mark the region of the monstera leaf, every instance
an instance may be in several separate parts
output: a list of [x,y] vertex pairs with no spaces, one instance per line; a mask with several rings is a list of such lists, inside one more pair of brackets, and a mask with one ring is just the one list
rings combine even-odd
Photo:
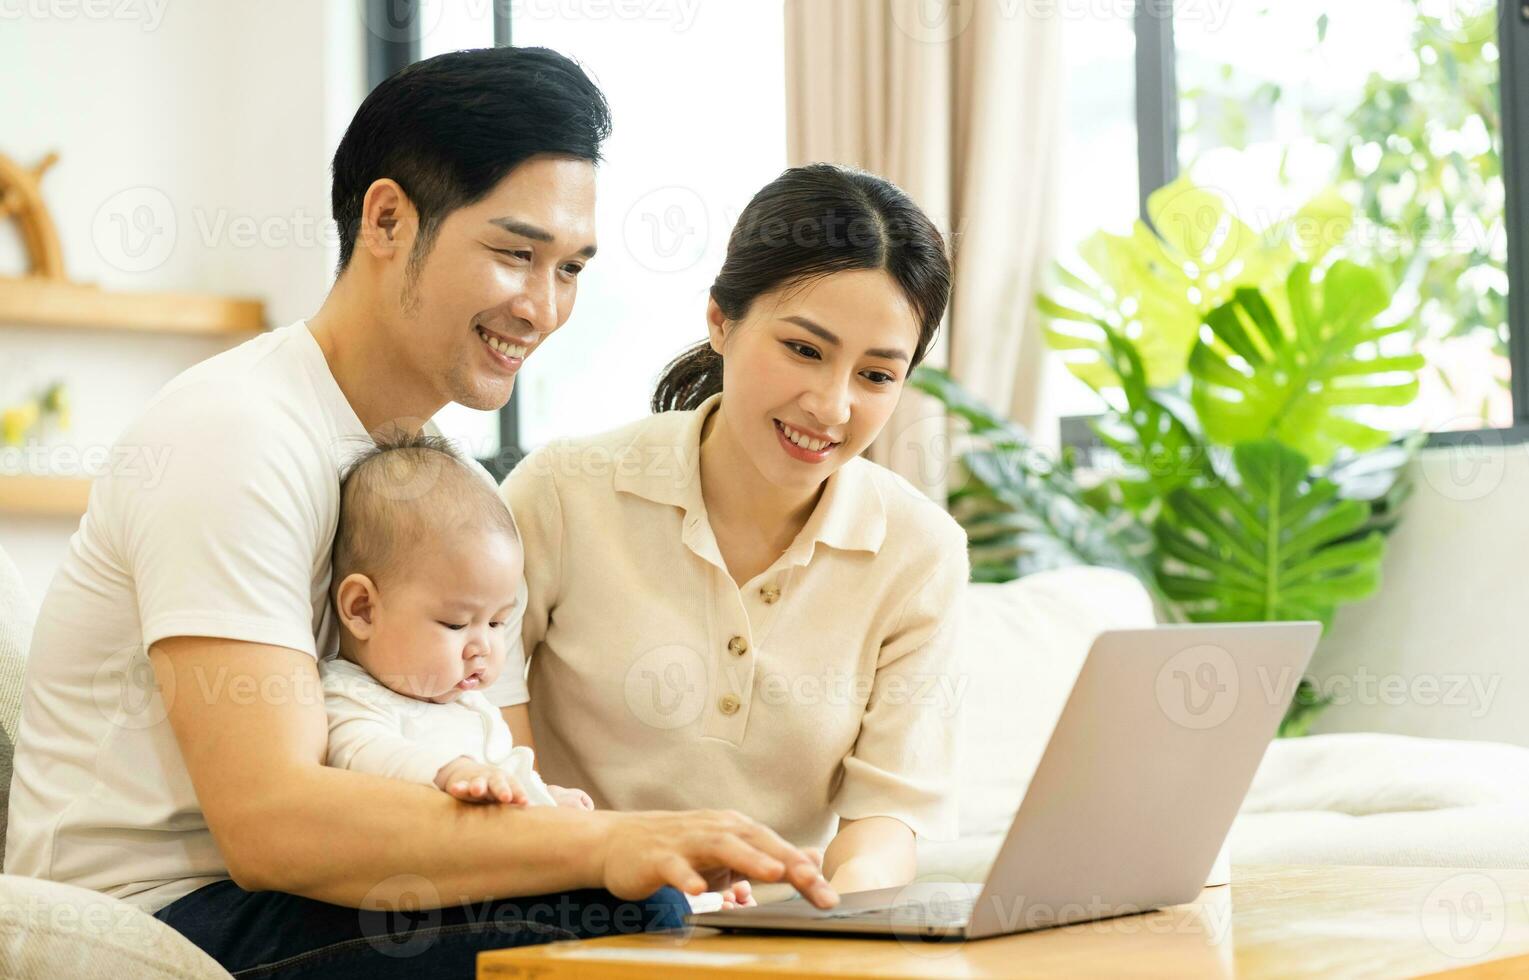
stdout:
[[1193,621],[1256,621],[1313,619],[1329,624],[1336,606],[1368,597],[1378,588],[1383,536],[1377,529],[1360,535],[1371,513],[1364,501],[1340,498],[1338,485],[1326,479],[1309,479],[1308,459],[1273,440],[1239,444],[1232,452],[1236,479],[1175,490],[1154,527],[1159,549],[1159,584]]
[[987,408],[943,371],[923,365],[914,373],[910,384],[943,402],[949,413],[965,421],[970,445],[960,456],[960,468],[952,480],[949,510],[967,531],[974,581],[1002,582],[1047,569],[1082,564],[1118,567],[1135,575],[1155,591],[1149,555],[1154,545],[1149,531],[1126,513],[1090,506],[1066,463],[1033,446],[1024,430]]
[[[1062,262],[1054,267],[1055,288],[1037,297],[1037,307],[1044,317],[1043,333],[1071,372],[1099,392],[1119,386],[1120,380],[1112,366],[1107,333],[1111,329],[1135,343],[1150,387],[1173,385],[1182,375],[1205,313],[1229,298],[1237,287],[1277,284],[1298,258],[1284,227],[1260,234],[1240,219],[1230,199],[1183,177],[1153,193],[1147,200],[1151,226],[1138,220],[1128,236],[1099,231],[1082,242],[1076,251],[1083,267],[1075,271]],[[1320,214],[1330,217],[1331,201],[1324,201]]]
[[1415,352],[1383,354],[1380,339],[1407,329],[1406,323],[1378,327],[1373,321],[1389,304],[1390,292],[1378,273],[1346,261],[1337,261],[1327,271],[1319,285],[1313,282],[1313,267],[1303,262],[1292,270],[1285,286],[1285,315],[1278,314],[1260,290],[1240,287],[1231,301],[1211,311],[1204,320],[1212,336],[1197,341],[1188,363],[1193,379],[1193,403],[1207,438],[1225,444],[1273,437],[1301,453],[1318,466],[1326,466],[1341,447],[1363,452],[1386,445],[1391,435],[1354,417],[1366,407],[1406,405],[1416,397],[1423,356]]
[[1144,363],[1135,345],[1110,328],[1104,327],[1108,364],[1117,377],[1124,410],[1095,419],[1093,427],[1100,440],[1120,458],[1124,472],[1113,484],[1122,505],[1135,513],[1145,512],[1175,489],[1206,473],[1209,463],[1206,447],[1185,419],[1190,413],[1168,405],[1169,391],[1149,388]]

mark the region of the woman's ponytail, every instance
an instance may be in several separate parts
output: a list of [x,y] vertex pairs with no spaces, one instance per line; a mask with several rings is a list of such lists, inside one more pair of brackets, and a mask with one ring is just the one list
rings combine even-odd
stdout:
[[711,346],[710,341],[704,341],[682,353],[666,366],[652,398],[652,409],[655,413],[676,410],[693,410],[712,395],[723,390],[723,359]]

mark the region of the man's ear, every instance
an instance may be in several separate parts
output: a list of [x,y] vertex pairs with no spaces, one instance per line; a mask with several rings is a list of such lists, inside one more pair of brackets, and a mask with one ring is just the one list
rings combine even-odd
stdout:
[[723,344],[725,339],[727,319],[715,299],[709,297],[707,307],[707,318],[710,346],[720,357],[723,353]]
[[351,573],[340,584],[336,592],[336,609],[340,620],[356,640],[367,641],[373,632],[379,594],[374,582],[368,577],[360,573]]
[[417,214],[411,201],[398,183],[390,178],[380,178],[369,186],[363,201],[359,239],[371,256],[385,261],[396,255],[408,255],[413,242],[417,224]]

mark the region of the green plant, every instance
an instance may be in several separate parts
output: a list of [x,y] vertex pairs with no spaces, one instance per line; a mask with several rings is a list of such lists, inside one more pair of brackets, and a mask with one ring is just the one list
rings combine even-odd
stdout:
[[49,422],[56,422],[60,428],[68,429],[69,423],[69,408],[66,390],[62,382],[54,382],[37,394],[13,405],[0,409],[0,445],[20,445],[26,436],[39,426]]
[[[1257,71],[1242,63],[1218,65],[1210,84],[1189,86],[1181,93],[1186,135],[1207,145],[1245,151],[1255,133],[1248,111],[1299,113],[1301,130],[1337,151],[1332,177],[1335,193],[1354,203],[1370,233],[1351,247],[1351,255],[1387,273],[1418,325],[1420,335],[1433,341],[1470,335],[1485,338],[1504,360],[1507,354],[1507,290],[1500,98],[1501,58],[1496,20],[1507,7],[1405,0],[1386,10],[1365,8],[1344,12],[1357,18],[1410,17],[1411,49],[1384,59],[1385,70],[1370,72],[1350,102],[1334,104],[1329,93],[1301,92],[1253,77]],[[1334,55],[1328,37],[1329,15],[1324,12],[1313,19],[1310,48],[1286,53],[1314,77]],[[1447,389],[1455,387],[1442,366],[1430,366]],[[1478,408],[1483,422],[1489,418],[1489,402]],[[1274,4],[1264,4],[1260,16],[1272,16]],[[1273,180],[1287,180],[1283,162]],[[1506,372],[1492,377],[1506,387]]]
[[[1329,626],[1338,606],[1370,596],[1378,587],[1385,538],[1409,489],[1404,474],[1418,440],[1394,435],[1377,423],[1376,413],[1415,398],[1421,357],[1405,347],[1407,325],[1380,321],[1392,298],[1385,274],[1292,242],[1284,228],[1258,234],[1247,228],[1224,275],[1209,281],[1188,255],[1221,255],[1235,217],[1182,181],[1155,194],[1148,209],[1160,219],[1173,213],[1171,199],[1195,201],[1195,227],[1216,229],[1203,248],[1185,238],[1158,240],[1144,224],[1127,236],[1089,239],[1110,262],[1088,262],[1089,273],[1057,272],[1064,296],[1040,296],[1048,339],[1071,358],[1069,367],[1100,394],[1109,408],[1093,427],[1121,465],[1090,483],[1072,459],[1041,457],[1021,430],[982,407],[942,372],[921,368],[913,383],[943,401],[967,425],[969,444],[949,504],[971,535],[974,566],[985,580],[1002,580],[1061,563],[1105,564],[1130,570],[1149,586],[1169,619],[1212,621],[1314,619]],[[1304,680],[1280,731],[1300,735],[1325,703]],[[1304,210],[1343,220],[1343,209],[1326,193]],[[1154,297],[1153,304],[1123,302],[1132,297]]]

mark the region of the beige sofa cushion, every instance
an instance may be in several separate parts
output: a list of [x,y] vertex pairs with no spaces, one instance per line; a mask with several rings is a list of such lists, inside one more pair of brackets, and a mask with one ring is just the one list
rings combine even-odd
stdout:
[[4,849],[9,789],[12,771],[12,762],[18,726],[26,659],[35,613],[15,565],[0,547],[0,855]]
[[80,980],[227,980],[231,976],[211,958],[167,925],[135,907],[87,889],[15,875],[0,875],[0,976],[7,978],[66,978]]
[[965,593],[956,640],[962,690],[959,787],[961,837],[1000,833],[1008,828],[1094,638],[1103,630],[1148,627],[1156,622],[1150,595],[1134,577],[1115,569],[1074,567],[1034,574],[1002,585],[972,584]]

